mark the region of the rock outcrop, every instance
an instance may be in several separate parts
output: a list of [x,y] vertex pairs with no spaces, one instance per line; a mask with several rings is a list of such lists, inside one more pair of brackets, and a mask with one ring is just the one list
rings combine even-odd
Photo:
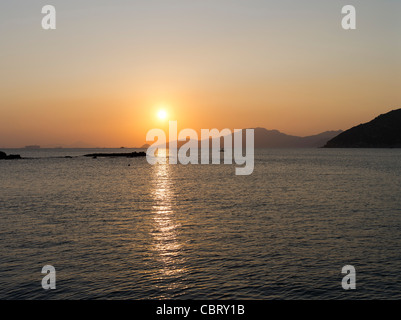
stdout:
[[131,158],[147,156],[145,152],[133,152],[131,153],[98,153],[83,155],[86,157],[90,157],[94,158],[101,157],[122,157]]
[[12,154],[8,155],[4,152],[0,151],[0,160],[9,160],[18,159],[22,159],[20,155],[14,154],[16,155]]

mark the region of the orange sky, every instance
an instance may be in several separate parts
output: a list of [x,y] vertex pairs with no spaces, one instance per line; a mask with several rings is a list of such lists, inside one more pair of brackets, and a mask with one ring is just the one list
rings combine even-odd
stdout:
[[248,1],[227,0],[190,2],[181,0],[140,2],[118,1],[87,1],[54,1],[57,12],[57,30],[47,31],[40,29],[41,6],[34,2],[21,6],[21,1],[0,4],[1,57],[0,62],[0,147],[19,147],[32,144],[44,146],[69,146],[80,140],[98,147],[142,146],[148,129],[166,126],[156,116],[162,104],[172,120],[177,120],[180,128],[238,128],[263,127],[302,136],[329,130],[345,129],[401,106],[400,82],[401,78],[401,45],[398,33],[401,23],[397,13],[401,7],[397,1],[349,1],[356,3],[358,18],[357,31],[344,31],[340,27],[342,0],[323,4],[319,1]]

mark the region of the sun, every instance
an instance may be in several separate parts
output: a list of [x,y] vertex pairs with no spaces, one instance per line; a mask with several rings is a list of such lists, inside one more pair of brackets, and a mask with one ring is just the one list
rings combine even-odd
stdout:
[[167,118],[167,112],[165,110],[161,110],[157,113],[159,114],[157,114],[159,119],[163,120]]

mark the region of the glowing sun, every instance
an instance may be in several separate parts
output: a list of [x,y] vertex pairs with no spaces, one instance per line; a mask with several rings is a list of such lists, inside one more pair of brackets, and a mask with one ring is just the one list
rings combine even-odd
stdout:
[[159,114],[157,114],[159,119],[163,120],[167,118],[167,112],[165,110],[161,110],[157,113]]

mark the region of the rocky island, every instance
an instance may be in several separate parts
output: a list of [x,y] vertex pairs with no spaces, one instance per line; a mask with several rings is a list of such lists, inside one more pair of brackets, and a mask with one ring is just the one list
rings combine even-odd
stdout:
[[0,160],[9,160],[18,159],[22,159],[20,155],[14,155],[12,154],[8,155],[4,152],[0,151]]
[[129,158],[142,157],[146,156],[146,153],[144,152],[133,152],[129,153],[96,153],[83,155],[86,157],[90,157],[94,158],[101,157],[124,157]]

